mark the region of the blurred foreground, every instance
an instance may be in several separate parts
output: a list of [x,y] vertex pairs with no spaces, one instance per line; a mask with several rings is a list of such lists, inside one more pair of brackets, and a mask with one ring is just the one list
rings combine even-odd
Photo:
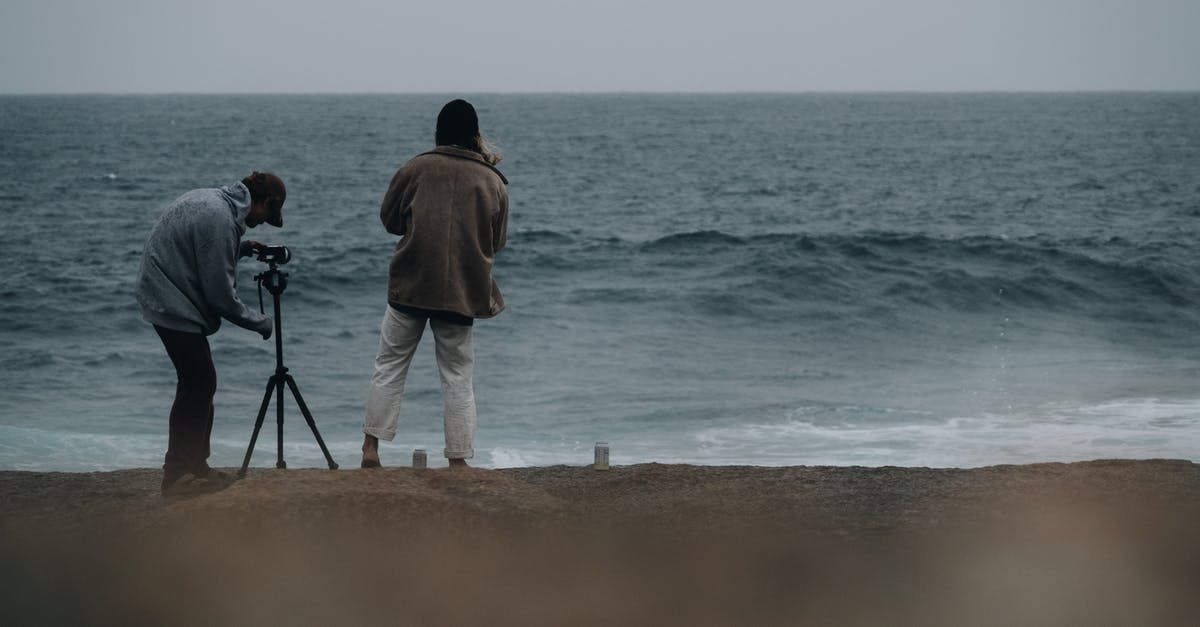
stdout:
[[159,497],[157,469],[96,474],[0,472],[0,595],[7,625],[48,624],[194,625],[331,624],[654,625],[804,624],[871,625],[1200,625],[1200,466],[1185,461],[1147,460],[951,469],[835,467],[717,467],[646,464],[601,471],[565,466],[498,470],[257,470],[224,492],[174,502]]

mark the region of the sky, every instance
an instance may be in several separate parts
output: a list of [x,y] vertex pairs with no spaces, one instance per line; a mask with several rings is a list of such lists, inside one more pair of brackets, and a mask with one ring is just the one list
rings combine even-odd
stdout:
[[339,0],[0,0],[0,93],[302,93],[982,91],[1200,90],[1200,0],[493,0]]

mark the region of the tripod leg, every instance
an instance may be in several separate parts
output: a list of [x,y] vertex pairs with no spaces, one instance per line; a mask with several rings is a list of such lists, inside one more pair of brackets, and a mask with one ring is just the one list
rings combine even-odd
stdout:
[[277,462],[276,467],[282,469],[286,468],[283,453],[283,434],[284,416],[283,397],[284,391],[283,380],[290,379],[290,375],[278,375],[274,375],[279,378],[276,388],[277,394]]
[[314,420],[305,402],[293,377],[289,373],[285,379],[293,394],[299,407],[314,435],[326,459],[330,469],[337,469],[338,465],[333,460],[318,430]]
[[265,394],[257,416],[251,439],[244,460],[243,464],[238,474],[240,478],[245,477],[250,460],[269,405],[272,391],[280,384],[276,376],[272,376],[268,381]]

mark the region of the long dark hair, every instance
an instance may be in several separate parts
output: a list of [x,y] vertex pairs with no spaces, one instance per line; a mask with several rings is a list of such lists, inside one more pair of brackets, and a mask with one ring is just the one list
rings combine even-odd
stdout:
[[447,103],[438,114],[435,136],[436,145],[447,145],[459,146],[476,152],[483,156],[485,160],[494,165],[502,159],[498,150],[479,131],[478,118],[474,107],[465,100],[457,99]]

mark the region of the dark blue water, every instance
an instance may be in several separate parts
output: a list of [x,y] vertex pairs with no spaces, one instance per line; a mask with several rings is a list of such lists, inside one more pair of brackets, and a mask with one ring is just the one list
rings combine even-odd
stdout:
[[[892,95],[482,95],[473,97],[485,132],[502,147],[512,203],[510,246],[499,255],[496,274],[510,310],[477,326],[478,463],[485,466],[590,462],[593,442],[609,441],[614,463],[642,462],[975,466],[994,463],[1129,457],[1197,457],[1200,431],[1200,94]],[[160,464],[175,376],[157,338],[138,315],[131,288],[144,238],[166,204],[187,189],[231,184],[253,169],[273,169],[289,183],[285,229],[260,226],[247,236],[292,247],[291,285],[283,297],[285,356],[338,462],[356,463],[364,399],[383,311],[387,263],[394,240],[378,225],[378,203],[396,166],[431,146],[435,115],[448,96],[0,97],[0,469],[84,470]],[[273,344],[228,324],[212,340],[219,376],[213,464],[239,465],[273,360]],[[440,395],[430,346],[416,357],[398,440],[383,451],[385,462],[406,460],[413,447],[441,449]],[[320,454],[289,397],[286,442],[289,465],[322,465]],[[257,304],[253,278],[262,265],[247,259],[241,270],[242,298]],[[268,428],[253,461],[273,464],[274,435]]]

